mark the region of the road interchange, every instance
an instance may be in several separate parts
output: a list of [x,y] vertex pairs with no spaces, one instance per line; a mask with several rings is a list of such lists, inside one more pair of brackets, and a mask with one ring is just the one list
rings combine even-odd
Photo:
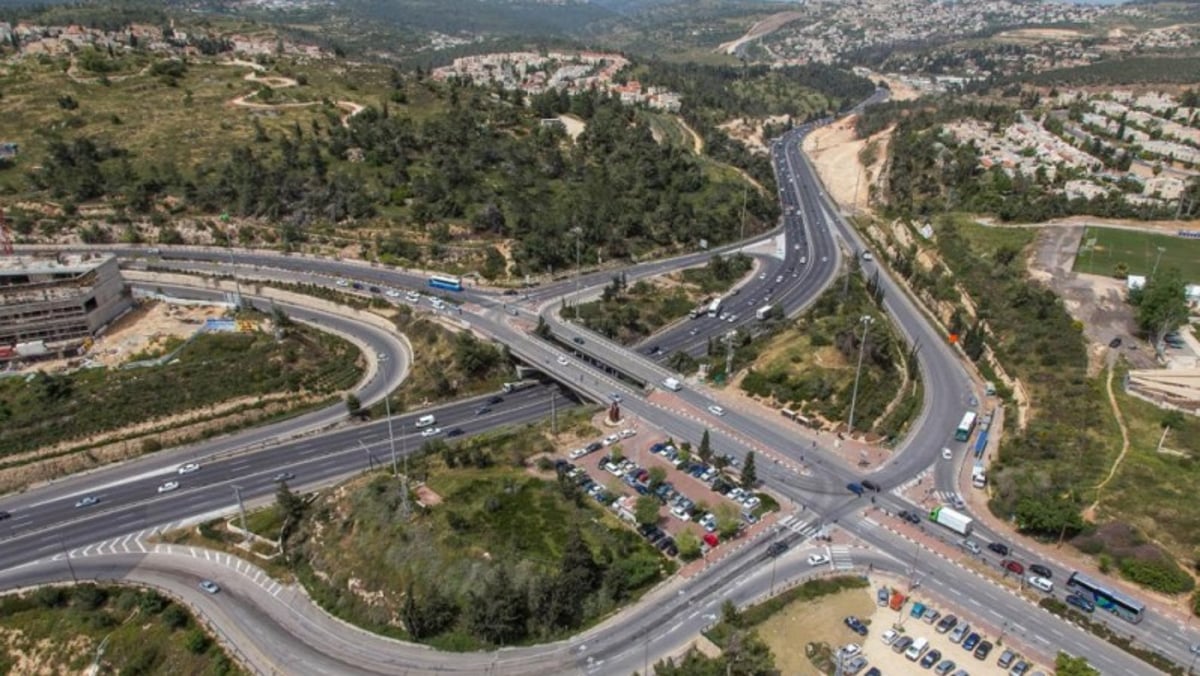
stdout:
[[[695,419],[679,412],[701,412],[720,396],[699,385],[689,385],[667,405],[638,395],[618,380],[577,360],[561,370],[553,359],[562,351],[510,324],[509,299],[469,290],[462,295],[481,309],[463,318],[472,327],[506,344],[525,361],[539,366],[591,399],[602,401],[613,388],[629,393],[624,409],[679,438],[698,438],[703,429],[712,426],[735,456],[753,448],[782,462],[760,464],[760,474],[767,486],[820,516],[823,524],[835,523],[884,553],[854,556],[879,568],[921,574],[943,595],[985,600],[992,611],[1023,618],[1032,636],[1063,636],[1062,649],[1085,655],[1108,673],[1145,671],[1147,666],[1095,638],[1070,628],[1008,592],[929,555],[924,562],[901,564],[908,546],[872,524],[873,518],[862,515],[863,501],[847,495],[843,485],[862,476],[821,448],[800,448],[785,423],[735,409],[720,420]],[[879,274],[889,315],[909,341],[921,346],[920,366],[927,396],[922,416],[892,461],[872,478],[890,489],[938,462],[939,449],[949,444],[961,458],[962,445],[947,443],[955,423],[970,400],[971,389],[962,364],[886,270],[871,264],[866,271]],[[856,234],[837,216],[798,147],[807,127],[787,133],[775,149],[781,189],[786,194],[784,224],[772,237],[784,237],[783,260],[770,270],[783,270],[804,255],[811,264],[776,293],[787,310],[795,311],[810,302],[834,278],[841,253],[834,238],[835,229],[856,259],[864,249]],[[692,599],[680,600],[651,612],[643,609],[628,622],[628,630],[602,625],[605,633],[590,639],[591,632],[572,640],[585,648],[556,658],[555,667],[599,668],[629,652],[618,649],[631,636],[646,636],[647,655],[667,653],[673,631],[657,639],[655,629],[663,629],[660,613],[690,607]],[[555,331],[584,338],[586,348],[655,384],[671,373],[660,364],[547,315]],[[346,263],[324,262],[318,271],[332,278],[346,276],[393,286],[422,287],[424,277]],[[492,669],[531,668],[530,657],[553,653],[550,647],[505,650],[493,658]],[[312,260],[266,254],[235,255],[238,262],[273,269],[301,269]],[[526,303],[557,308],[555,299],[573,292],[574,281],[556,283],[530,296]],[[752,547],[741,556],[723,562],[713,570],[753,573],[764,564]],[[637,267],[636,275],[650,275],[684,265],[704,263],[706,253]],[[231,501],[215,494],[182,506],[180,512],[227,507]],[[425,670],[447,658],[404,643],[403,650],[427,657],[405,667]],[[893,512],[914,506],[887,492],[878,496],[877,507]],[[315,443],[349,447],[354,430],[342,430],[343,438]],[[0,566],[29,562],[26,551],[0,559]],[[27,566],[19,569],[27,582],[46,570]],[[1186,651],[1186,635],[1165,650],[1176,657],[1181,646]],[[280,467],[280,458],[263,457],[262,468]],[[597,273],[589,280],[593,285],[607,281],[609,273]],[[796,474],[786,462],[808,468],[809,475]],[[676,327],[677,349],[690,349]],[[1160,630],[1151,616],[1139,629]],[[86,524],[81,533],[98,533],[98,524]],[[328,469],[346,469],[338,457]],[[343,449],[346,462],[357,453]],[[143,516],[144,525],[160,516]],[[742,292],[753,299],[751,287]]]

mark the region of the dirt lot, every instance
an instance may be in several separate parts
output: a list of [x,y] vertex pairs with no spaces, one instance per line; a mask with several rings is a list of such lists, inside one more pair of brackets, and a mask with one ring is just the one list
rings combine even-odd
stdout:
[[[868,207],[869,187],[873,181],[877,181],[888,151],[891,129],[884,130],[867,139],[857,140],[854,128],[856,117],[850,117],[817,129],[804,138],[803,146],[831,197],[843,208],[864,209]],[[876,162],[870,167],[864,168],[859,160],[859,153],[870,142],[877,143]]]
[[[880,636],[898,622],[899,613],[877,606],[874,600],[875,589],[888,581],[874,580],[868,589],[849,590],[811,602],[795,602],[758,627],[759,633],[772,649],[778,667],[783,674],[815,675],[820,674],[803,653],[807,642],[827,642],[833,649],[853,642],[860,645],[871,666],[875,666],[888,676],[926,676],[932,672],[894,652],[880,641]],[[942,659],[950,659],[974,676],[1002,676],[1008,672],[996,665],[996,661],[1003,650],[1003,646],[996,647],[986,661],[977,660],[949,641],[949,634],[938,634],[932,626],[910,617],[908,613],[911,604],[906,604],[901,623],[902,635],[927,638],[931,648],[942,652]],[[842,624],[847,615],[855,615],[870,627],[869,635],[861,637]],[[1029,673],[1046,668],[1035,664]],[[995,636],[983,635],[986,639],[995,642]]]
[[1084,231],[1084,226],[1041,228],[1028,266],[1032,277],[1045,283],[1063,299],[1064,305],[1072,317],[1082,322],[1089,342],[1089,372],[1094,375],[1103,365],[1110,350],[1108,344],[1115,336],[1123,340],[1120,350],[1135,368],[1153,368],[1155,364],[1151,348],[1142,341],[1135,338],[1136,325],[1132,309],[1125,300],[1125,286],[1124,281],[1105,276],[1078,274],[1072,271],[1073,262]]

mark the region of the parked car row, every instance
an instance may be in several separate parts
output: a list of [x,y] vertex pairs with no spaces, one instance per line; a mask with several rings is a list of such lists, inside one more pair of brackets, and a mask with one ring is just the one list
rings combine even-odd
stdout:
[[621,440],[630,438],[636,435],[636,430],[630,428],[626,428],[617,433],[612,434],[599,441],[595,441],[590,443],[585,446],[572,450],[568,455],[571,460],[576,460],[584,456],[616,443]]

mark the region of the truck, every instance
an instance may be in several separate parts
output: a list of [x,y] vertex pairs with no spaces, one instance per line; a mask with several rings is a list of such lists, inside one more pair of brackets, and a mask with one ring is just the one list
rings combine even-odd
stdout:
[[538,380],[528,379],[503,383],[502,388],[504,393],[508,394],[523,390],[534,386],[538,384]]
[[930,512],[929,519],[933,522],[943,526],[961,535],[965,536],[971,533],[973,526],[973,519],[968,516],[949,507],[944,506],[940,506],[935,508]]
[[768,304],[756,310],[756,319],[760,321],[767,319],[771,312],[773,307],[772,305]]
[[712,300],[708,306],[707,313],[709,317],[717,317],[720,312],[722,305],[722,299],[718,297]]
[[662,384],[666,389],[677,392],[681,390],[682,385],[680,381],[673,377],[668,377],[662,381]]
[[974,463],[972,471],[972,485],[974,488],[981,489],[986,486],[986,470],[982,461],[978,461]]

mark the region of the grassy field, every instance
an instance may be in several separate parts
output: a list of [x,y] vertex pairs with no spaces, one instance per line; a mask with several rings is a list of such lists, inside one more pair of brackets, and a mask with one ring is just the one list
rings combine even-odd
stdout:
[[[1114,384],[1118,402],[1130,434],[1131,449],[1114,477],[1102,493],[1099,512],[1103,520],[1121,519],[1135,526],[1149,540],[1162,545],[1182,561],[1195,563],[1200,553],[1200,505],[1192,498],[1200,489],[1200,420],[1188,415],[1171,415],[1146,401],[1122,393],[1119,373]],[[1169,420],[1172,428],[1162,443],[1164,453],[1157,450],[1164,431],[1163,420]]]
[[202,335],[185,346],[176,359],[166,366],[124,370],[86,369],[67,375],[38,374],[31,379],[11,378],[0,380],[0,446],[8,455],[122,428],[133,424],[194,410],[236,398],[280,392],[328,395],[353,385],[361,375],[358,350],[343,339],[295,325],[280,342],[267,332]]
[[243,673],[195,620],[189,611],[152,591],[84,584],[73,588],[48,587],[18,595],[0,597],[0,673],[15,674],[85,673],[97,657],[99,646],[104,645],[98,674],[148,674],[231,675]]
[[[1184,279],[1193,282],[1200,282],[1200,240],[1184,238],[1169,234],[1158,234],[1122,229],[1089,227],[1085,231],[1080,249],[1076,256],[1074,267],[1075,272],[1112,276],[1117,265],[1122,263],[1126,265],[1129,274],[1147,276],[1151,274],[1157,261],[1160,270],[1175,268],[1182,272]],[[1089,247],[1088,242],[1094,238],[1095,247]]]
[[[385,634],[423,640],[443,649],[476,650],[490,644],[471,623],[472,606],[502,571],[523,596],[538,599],[544,586],[560,578],[573,534],[579,533],[604,580],[580,585],[572,596],[582,614],[576,628],[593,622],[638,595],[674,569],[672,564],[587,496],[576,497],[548,473],[538,473],[525,465],[529,456],[555,448],[544,426],[526,426],[468,440],[457,445],[432,444],[423,457],[410,462],[410,473],[440,497],[441,502],[424,510],[414,505],[415,515],[407,521],[400,516],[400,482],[386,474],[370,474],[321,495],[313,504],[289,550],[295,553],[297,573],[316,600],[341,618]],[[408,594],[434,589],[452,606],[454,619],[425,636],[413,637],[407,623],[397,623]],[[514,633],[509,644],[556,637],[562,632],[547,626]],[[542,620],[531,620],[529,627],[539,626]]]
[[[776,663],[782,673],[792,675],[816,675],[821,673],[805,654],[804,643],[822,642],[832,646],[838,646],[861,639],[843,624],[842,619],[850,614],[860,618],[869,618],[876,608],[868,589],[857,588],[844,590],[815,599],[802,599],[794,601],[781,608],[757,627],[758,633],[771,649],[776,659]],[[797,637],[803,637],[803,641],[798,641]]]

